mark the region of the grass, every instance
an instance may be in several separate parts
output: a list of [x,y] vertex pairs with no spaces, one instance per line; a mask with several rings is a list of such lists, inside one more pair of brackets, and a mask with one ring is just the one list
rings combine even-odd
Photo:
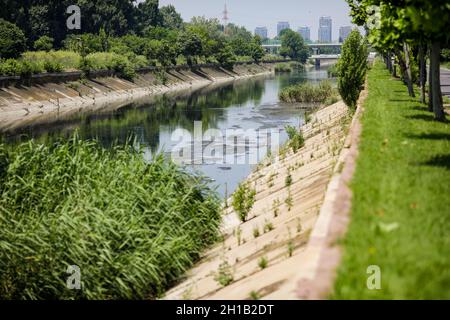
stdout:
[[[332,298],[337,299],[450,299],[450,210],[450,127],[448,123],[434,122],[432,114],[426,111],[426,107],[408,96],[406,87],[399,81],[391,78],[379,60],[368,74],[369,95],[366,101],[362,123],[363,127],[356,170],[352,183],[353,197],[350,228],[343,241],[344,255],[338,274]],[[366,284],[368,277],[367,268],[375,264],[381,268],[381,290],[368,290]]]
[[277,63],[274,68],[275,72],[280,73],[289,73],[293,71],[293,66],[290,65],[290,63]]
[[[157,297],[199,258],[202,251],[217,239],[220,222],[220,200],[201,177],[190,175],[160,156],[150,163],[144,161],[142,154],[129,145],[108,150],[103,149],[95,142],[81,141],[76,135],[68,141],[61,140],[50,145],[44,145],[31,141],[12,148],[0,144],[0,298],[5,299],[149,299]],[[67,269],[68,265],[78,265],[81,272],[82,290],[70,290],[66,289]]]
[[255,201],[256,191],[250,187],[248,183],[244,182],[238,185],[237,190],[233,193],[232,205],[242,223],[245,222],[250,211]]
[[442,62],[442,64],[441,65],[445,68],[450,70],[450,61],[445,61],[447,62]]
[[327,80],[325,80],[316,85],[309,83],[304,83],[287,87],[282,90],[279,94],[279,97],[282,102],[291,103],[321,103],[332,104],[338,100],[337,96],[338,94],[336,89],[332,87],[331,82]]

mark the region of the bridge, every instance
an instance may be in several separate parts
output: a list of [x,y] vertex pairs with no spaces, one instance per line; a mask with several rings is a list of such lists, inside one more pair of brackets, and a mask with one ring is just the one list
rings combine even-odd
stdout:
[[[333,54],[340,54],[342,46],[342,43],[310,43],[306,45],[311,49],[311,50],[314,55],[318,55],[323,51],[336,51],[335,53],[333,52]],[[278,53],[281,47],[281,41],[270,41],[270,42],[262,45],[262,46],[267,52],[272,53]]]
[[315,61],[315,66],[320,67],[321,63],[321,61],[330,61],[337,60],[340,58],[340,54],[330,54],[328,55],[324,54],[320,54],[318,55],[314,55],[310,56],[310,59],[314,59]]

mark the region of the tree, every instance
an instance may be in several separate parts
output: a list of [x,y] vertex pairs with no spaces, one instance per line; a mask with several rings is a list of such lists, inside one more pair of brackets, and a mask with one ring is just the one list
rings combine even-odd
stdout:
[[356,108],[356,104],[363,85],[365,81],[367,67],[368,47],[365,39],[360,35],[359,31],[354,29],[342,46],[342,53],[337,65],[338,75],[338,88],[341,96],[347,105],[352,108]]
[[35,41],[33,46],[35,50],[42,51],[50,51],[53,47],[53,45],[54,39],[48,36],[42,36],[42,37]]
[[159,11],[161,22],[161,26],[165,28],[172,29],[179,29],[183,28],[183,24],[184,24],[183,20],[180,14],[178,13],[173,5],[169,5],[167,6],[161,7]]
[[236,61],[236,56],[235,56],[231,47],[229,44],[225,44],[215,55],[216,58],[219,64],[226,69],[231,70],[232,70],[234,65]]
[[[430,109],[434,112],[436,120],[445,120],[445,114],[443,110],[442,95],[440,85],[440,67],[439,58],[442,45],[449,42],[450,36],[448,32],[448,21],[450,21],[450,7],[447,0],[348,0],[354,22],[360,25],[364,25],[369,32],[369,42],[382,53],[386,55],[387,66],[392,70],[390,63],[390,56],[393,51],[402,69],[410,94],[413,95],[410,66],[408,64],[410,46],[422,48],[418,51],[420,60],[422,96],[425,89],[425,45],[429,47],[430,66],[429,87],[429,101]],[[376,23],[373,23],[372,8],[376,8],[379,12]]]
[[295,60],[305,64],[309,56],[309,51],[305,45],[302,37],[298,33],[288,29],[285,30],[283,30],[281,38],[282,39],[281,50],[282,55],[288,56],[293,60]]
[[253,41],[250,45],[250,55],[252,58],[254,62],[259,63],[262,59],[264,56],[264,50],[260,43],[256,42],[258,41]]
[[180,53],[184,55],[187,59],[188,65],[192,65],[196,56],[202,55],[202,42],[199,36],[192,32],[187,31],[183,32],[179,35],[178,41],[178,45]]
[[17,58],[21,53],[25,51],[26,47],[26,39],[24,33],[14,24],[4,20],[0,18],[0,58]]

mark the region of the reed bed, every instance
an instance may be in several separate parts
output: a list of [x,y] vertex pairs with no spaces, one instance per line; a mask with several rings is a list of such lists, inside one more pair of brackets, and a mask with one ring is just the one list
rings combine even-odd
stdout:
[[280,92],[279,97],[282,102],[293,103],[315,103],[336,102],[338,93],[328,80],[324,80],[317,85],[315,85],[308,83],[290,86],[284,89]]
[[[220,221],[220,202],[216,193],[208,187],[203,177],[190,174],[159,156],[150,163],[144,161],[142,154],[129,145],[108,150],[102,149],[97,142],[82,141],[76,135],[71,139],[46,145],[30,141],[12,149],[0,144],[0,297],[4,299],[148,299],[157,298],[197,260],[203,249],[217,240]],[[81,269],[82,290],[69,290],[65,284],[69,276],[66,272],[69,265],[76,265]]]

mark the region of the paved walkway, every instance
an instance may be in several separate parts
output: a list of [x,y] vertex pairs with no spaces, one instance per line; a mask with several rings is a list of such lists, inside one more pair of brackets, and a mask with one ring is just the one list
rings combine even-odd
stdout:
[[441,87],[442,93],[445,97],[446,96],[450,97],[450,70],[442,68],[441,69]]

